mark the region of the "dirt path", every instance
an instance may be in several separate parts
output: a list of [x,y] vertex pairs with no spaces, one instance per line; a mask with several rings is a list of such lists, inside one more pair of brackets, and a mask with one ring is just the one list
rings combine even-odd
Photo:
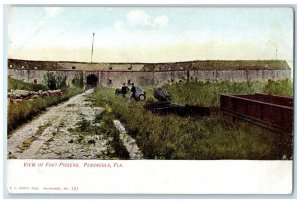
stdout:
[[85,97],[94,91],[90,90],[82,94],[74,96],[67,101],[54,107],[50,107],[47,111],[31,121],[30,123],[24,125],[12,133],[8,141],[8,155],[10,158],[29,159],[106,159],[110,148],[107,143],[110,138],[105,138],[101,135],[85,135],[86,142],[80,141],[82,140],[82,136],[73,132],[79,123],[83,119],[92,123],[94,122],[96,115],[100,115],[103,109],[98,107],[93,107],[92,103]]

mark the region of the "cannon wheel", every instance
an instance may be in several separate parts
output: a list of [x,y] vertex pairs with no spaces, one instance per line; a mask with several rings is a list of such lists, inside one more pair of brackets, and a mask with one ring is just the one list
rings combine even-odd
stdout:
[[146,95],[143,94],[139,95],[139,100],[143,101],[144,99],[145,101],[145,96]]

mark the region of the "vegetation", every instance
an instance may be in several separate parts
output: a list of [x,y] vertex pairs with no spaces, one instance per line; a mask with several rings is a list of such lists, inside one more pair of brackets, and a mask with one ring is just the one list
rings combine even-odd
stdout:
[[240,69],[244,69],[248,70],[249,69],[285,69],[289,67],[286,61],[282,60],[235,60],[231,61],[225,60],[210,60],[206,61],[197,61],[192,64],[200,69],[205,69],[208,67],[215,70],[220,69],[231,69],[235,70]]
[[[279,159],[285,154],[289,159],[292,154],[292,149],[290,139],[278,135],[274,136],[271,132],[244,122],[234,123],[229,119],[220,115],[205,117],[201,119],[190,117],[181,117],[173,115],[160,116],[152,113],[143,108],[144,102],[134,102],[114,95],[114,90],[107,88],[98,88],[91,97],[96,106],[105,106],[110,109],[113,116],[111,119],[119,119],[125,126],[130,135],[134,137],[138,145],[141,149],[145,158],[152,159],[257,159]],[[272,83],[272,85],[263,83],[239,83],[219,82],[211,83],[192,82],[190,83],[180,83],[164,86],[171,94],[174,101],[179,103],[200,104],[218,106],[219,102],[217,93],[246,94],[264,90],[269,91],[268,85],[272,87],[276,86],[278,88],[270,88],[276,93],[285,87],[281,87],[285,82]],[[145,90],[150,96],[152,90],[149,88]],[[149,97],[146,102],[153,101],[153,98]]]
[[219,82],[202,82],[192,81],[194,82],[185,83],[167,84],[163,86],[172,96],[172,101],[176,103],[189,104],[193,105],[194,104],[198,104],[208,106],[219,106],[219,94],[251,94],[257,92],[261,92],[264,86],[264,83],[258,82],[254,82],[250,83],[246,82],[223,82],[225,81]]
[[[184,67],[201,70],[208,69],[221,70],[219,69],[226,70],[253,69],[285,69],[289,67],[286,61],[282,60],[201,60],[197,61],[178,62],[172,63],[113,63],[110,65],[133,65],[135,64],[144,65],[143,70],[148,71],[152,71],[159,67],[162,71],[173,67],[178,70],[180,67]],[[66,68],[64,64],[69,62],[67,61],[36,61],[28,60],[8,59],[8,64],[13,65],[13,68],[21,68],[22,66],[26,69],[32,69],[35,67],[39,70],[51,70],[62,69]],[[77,62],[71,61],[68,63],[79,64],[88,64],[85,62]],[[107,64],[105,63],[93,63],[96,64]]]
[[218,82],[200,82],[194,81],[187,83],[183,83],[167,84],[163,86],[167,91],[171,94],[173,102],[185,104],[197,104],[209,106],[219,106],[219,94],[252,94],[257,92],[261,92],[271,94],[289,96],[293,96],[293,84],[291,80],[285,79],[287,80],[275,81],[268,81],[268,83],[260,82],[226,82],[222,81]]
[[8,106],[8,131],[11,131],[17,127],[21,124],[25,122],[29,119],[38,114],[45,109],[50,106],[55,105],[68,99],[73,96],[82,92],[82,90],[81,89],[73,88],[69,88],[65,90],[63,95],[59,96],[47,97],[42,97],[31,100],[25,100],[18,104],[9,103]]
[[72,81],[72,85],[75,87],[79,88],[83,88],[83,78],[82,74],[77,74],[73,80]]
[[180,69],[183,67],[183,69],[209,70],[246,70],[269,69],[286,69],[289,67],[286,61],[282,60],[204,60],[202,61],[177,62],[175,63],[155,63],[157,64],[150,63],[144,64],[143,70],[148,71],[152,71],[157,69],[161,70],[165,70]]
[[277,81],[273,81],[269,80],[267,84],[266,86],[265,84],[263,91],[270,94],[280,95],[289,96],[293,96],[293,82],[290,80],[286,79],[286,80]]
[[92,140],[87,141],[85,138],[89,137],[89,135],[102,135],[105,140],[107,140],[107,144],[108,148],[107,152],[106,157],[100,156],[101,158],[114,159],[129,159],[129,154],[119,137],[119,131],[115,128],[113,123],[112,120],[113,118],[111,113],[109,109],[105,108],[103,112],[101,114],[97,115],[93,123],[91,123],[83,118],[82,119],[77,125],[78,127],[72,130],[74,134],[79,134],[80,139],[79,139],[81,143],[88,142]]
[[8,77],[8,90],[18,90],[16,89],[21,90],[34,91],[43,90],[47,90],[47,87],[43,85],[39,84],[34,84],[26,83],[22,81],[14,79],[15,78]]
[[67,77],[63,75],[56,75],[52,72],[47,72],[44,76],[44,81],[43,81],[45,86],[49,89],[53,90],[60,89],[64,89],[68,86],[66,86],[66,81]]

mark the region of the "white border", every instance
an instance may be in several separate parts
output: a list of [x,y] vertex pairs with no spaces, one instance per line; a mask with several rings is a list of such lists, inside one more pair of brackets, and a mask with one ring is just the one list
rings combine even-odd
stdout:
[[[10,192],[14,194],[20,194],[33,193],[44,194],[46,193],[71,194],[75,193],[80,194],[292,194],[292,161],[260,161],[262,162],[244,160],[244,161],[223,160],[195,161],[188,160],[184,161],[178,161],[170,160],[166,161],[156,160],[128,160],[124,161],[80,160],[8,160],[8,187]],[[23,166],[30,163],[30,166]]]
[[[111,4],[109,5],[115,4],[119,5],[128,4],[143,5],[148,4],[148,2],[135,0],[137,1],[120,0],[118,1],[115,0],[109,1],[98,1],[94,0],[78,1],[60,0],[62,1],[53,1],[47,0],[42,2],[37,0],[29,0],[25,1],[19,0],[15,0],[7,1],[9,0],[4,0],[2,4],[42,4],[46,4],[48,5],[56,3],[57,4],[73,4],[71,5],[78,4]],[[201,4],[207,4],[211,5],[215,4],[219,5],[230,4],[237,4],[241,3],[250,5],[263,4],[295,4],[299,3],[295,0],[291,0],[281,1],[270,0],[258,1],[259,0],[251,1],[247,0],[242,2],[232,1],[213,0],[211,1],[202,1]],[[164,1],[152,0],[151,3],[156,5],[163,4],[163,5],[170,4],[176,5],[199,4],[196,0],[193,1],[189,0],[185,1],[181,0],[181,1],[176,0],[174,1]],[[0,94],[3,96],[2,101],[5,101],[5,97],[4,94],[6,85],[3,85],[4,89],[0,89]],[[1,68],[0,71],[0,76],[4,76],[7,71]],[[1,118],[1,129],[6,129],[3,124],[4,122]],[[3,46],[3,27],[1,27],[2,31],[1,42]],[[4,109],[1,108],[0,114],[4,116]],[[4,143],[6,140],[1,137],[0,142]],[[2,153],[1,162],[3,159],[6,155]],[[262,197],[259,196],[258,198],[270,198],[270,196]],[[2,57],[1,61],[3,65],[5,63]],[[299,22],[299,15],[297,15],[297,22]],[[271,196],[271,198],[278,198],[278,196]],[[210,198],[219,198],[214,196],[210,196]],[[3,23],[3,16],[0,17]],[[285,198],[283,195],[279,198]],[[297,75],[295,76],[298,77],[298,72],[296,71]],[[296,98],[297,101],[297,94],[295,94]],[[238,197],[243,198],[243,195]],[[34,200],[27,200],[31,202]],[[298,157],[296,157],[296,158],[298,162]],[[31,198],[35,198],[33,195]],[[52,198],[49,195],[48,198]],[[288,200],[282,200],[285,202]],[[2,8],[1,6],[1,11],[3,11]],[[296,67],[296,63],[294,62],[294,63]],[[222,169],[220,167],[220,172]],[[297,193],[297,188],[295,192]],[[198,196],[197,198],[202,198]],[[3,153],[3,150],[0,151]],[[72,202],[74,201],[76,200],[72,200]],[[297,46],[298,48],[298,41]],[[297,56],[298,59],[298,53]],[[169,197],[172,198],[172,196]],[[24,202],[24,200],[21,201]],[[132,200],[129,201],[132,202]],[[298,116],[298,111],[297,114]],[[297,123],[298,125],[298,120]],[[298,146],[298,141],[297,144]],[[222,197],[225,198],[227,197]]]

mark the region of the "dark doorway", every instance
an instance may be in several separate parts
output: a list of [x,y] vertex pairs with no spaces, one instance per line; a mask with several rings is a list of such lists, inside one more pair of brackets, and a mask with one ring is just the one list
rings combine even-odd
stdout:
[[87,78],[87,89],[93,88],[97,86],[98,84],[98,77],[96,75],[92,74],[90,75],[88,75]]

